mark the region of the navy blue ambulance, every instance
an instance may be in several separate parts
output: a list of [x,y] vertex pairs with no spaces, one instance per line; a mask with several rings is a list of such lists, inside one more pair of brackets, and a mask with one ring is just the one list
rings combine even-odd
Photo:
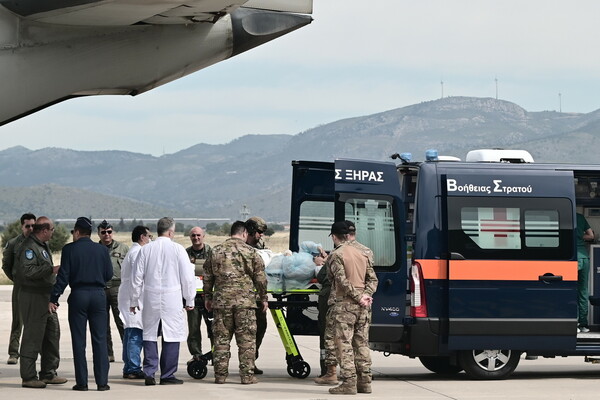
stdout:
[[[373,249],[379,286],[374,298],[370,345],[373,350],[419,358],[425,367],[436,373],[452,374],[463,371],[474,379],[504,379],[514,371],[522,356],[600,356],[600,335],[593,332],[578,335],[576,213],[583,213],[591,225],[600,227],[600,165],[535,164],[526,151],[471,151],[466,162],[444,161],[432,151],[426,162],[412,162],[406,158],[397,163],[342,159],[331,162],[293,161],[290,249],[297,251],[299,243],[305,240],[320,242],[331,251],[329,229],[333,221],[350,220],[356,224],[358,241]],[[590,326],[594,329],[599,322],[590,306]],[[600,263],[600,256],[591,262]]]

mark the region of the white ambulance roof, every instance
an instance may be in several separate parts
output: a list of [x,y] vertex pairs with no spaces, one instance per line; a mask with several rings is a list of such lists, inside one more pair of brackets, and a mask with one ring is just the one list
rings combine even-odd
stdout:
[[529,152],[525,150],[497,149],[481,149],[469,151],[466,157],[466,162],[517,162],[532,163],[534,162],[533,158]]

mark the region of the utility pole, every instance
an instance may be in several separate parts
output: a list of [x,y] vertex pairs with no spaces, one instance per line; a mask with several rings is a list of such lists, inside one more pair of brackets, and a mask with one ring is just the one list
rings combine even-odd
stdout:
[[444,84],[443,80],[440,81],[441,87],[441,97],[443,100],[444,96]]
[[562,113],[562,96],[560,92],[558,93],[559,101],[559,112]]
[[498,99],[498,81],[497,77],[495,77],[495,82],[496,95],[495,97],[497,101]]

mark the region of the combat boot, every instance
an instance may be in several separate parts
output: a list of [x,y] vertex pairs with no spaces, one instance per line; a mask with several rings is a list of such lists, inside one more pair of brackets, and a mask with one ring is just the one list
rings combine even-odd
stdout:
[[370,374],[368,375],[360,375],[359,373],[357,383],[357,392],[360,393],[372,393],[371,385],[371,381],[372,379]]
[[320,377],[315,378],[314,381],[316,384],[323,385],[337,385],[338,383],[337,374],[335,365],[328,365],[326,374]]
[[348,380],[349,381],[345,381],[340,385],[336,387],[332,388],[329,389],[329,393],[332,394],[353,395],[357,394],[357,388],[356,381],[352,381]]
[[249,376],[245,376],[241,378],[241,383],[245,385],[251,384],[255,384],[259,382],[257,378],[253,375]]

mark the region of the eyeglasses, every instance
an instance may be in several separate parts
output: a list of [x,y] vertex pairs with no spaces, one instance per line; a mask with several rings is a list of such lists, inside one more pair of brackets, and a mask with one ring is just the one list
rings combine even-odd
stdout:
[[111,230],[103,230],[99,232],[101,233],[100,234],[104,235],[107,234],[109,235],[113,233],[113,231]]
[[153,235],[148,233],[149,234],[144,235],[146,236],[150,239],[153,239]]
[[34,228],[34,224],[26,224],[25,226],[24,224],[24,228],[28,229],[32,229]]
[[190,237],[202,237],[202,235],[200,234],[191,234]]

